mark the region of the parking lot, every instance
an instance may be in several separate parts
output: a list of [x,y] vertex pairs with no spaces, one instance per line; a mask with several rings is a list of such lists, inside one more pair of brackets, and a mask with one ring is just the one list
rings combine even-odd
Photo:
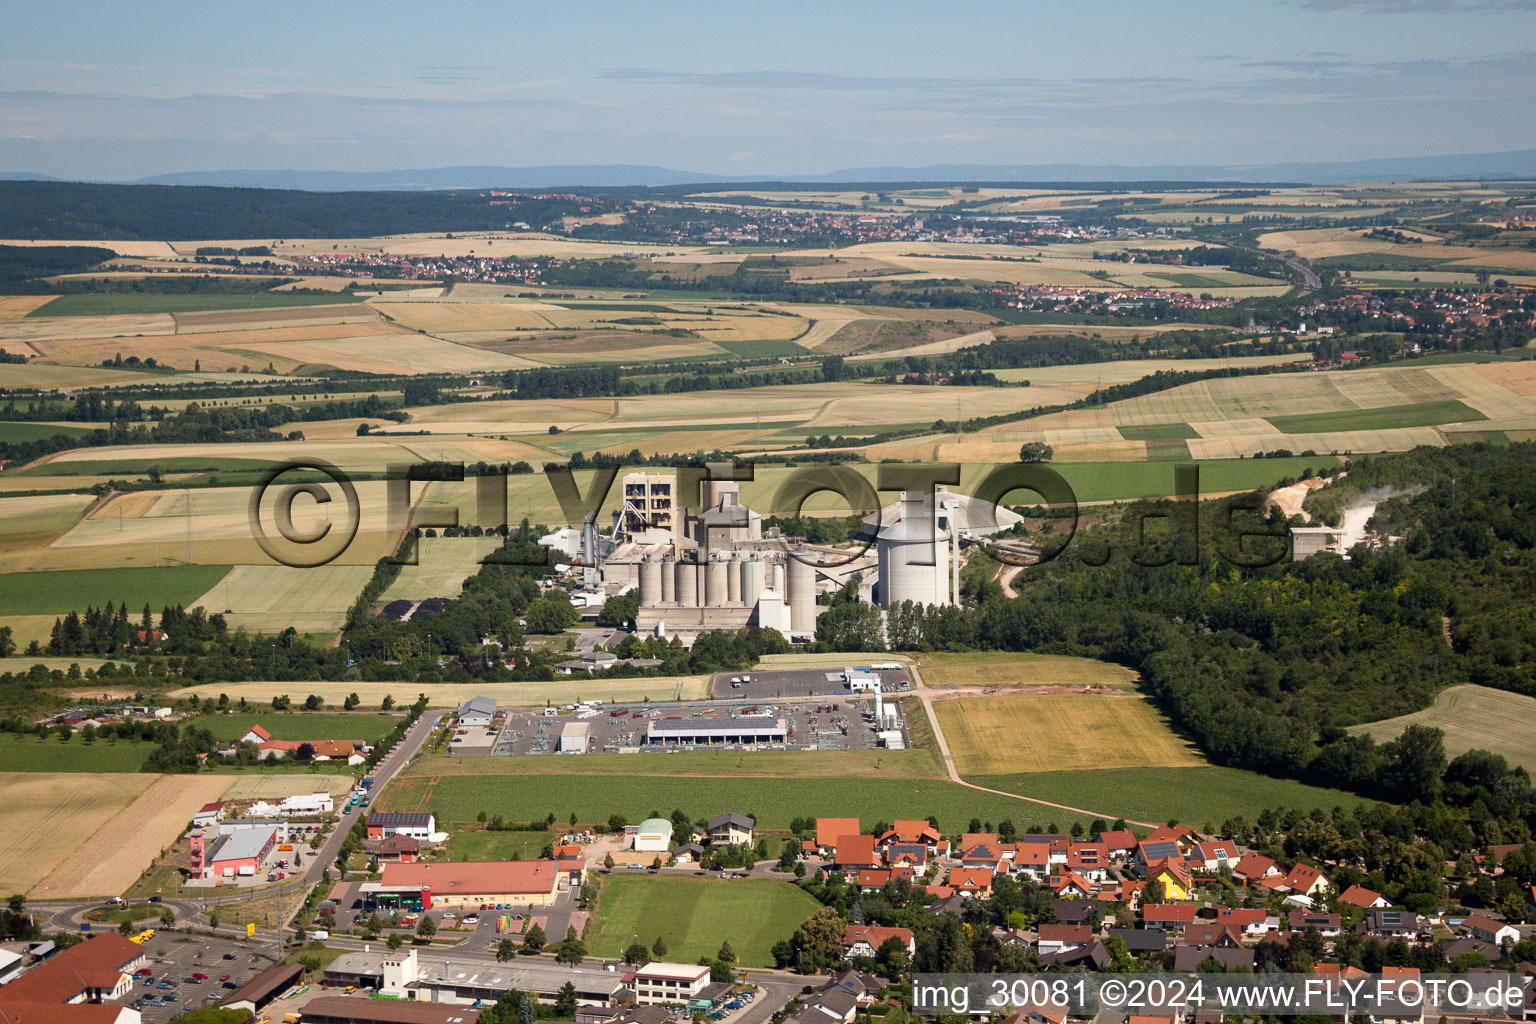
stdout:
[[[823,697],[853,697],[853,693],[841,667],[813,669],[717,673],[711,680],[711,695],[716,698],[738,698],[758,701]],[[873,674],[878,677],[882,690],[887,693],[910,691],[912,684],[905,668],[875,670]],[[850,667],[862,667],[852,662]]]
[[[576,710],[554,709],[559,713],[547,714],[541,709],[507,711],[502,734],[493,748],[497,755],[528,755],[557,754],[565,726],[579,722],[587,727],[586,753],[636,753],[642,755],[665,751],[710,749],[721,750],[770,749],[819,750],[869,749],[879,745],[872,717],[873,699],[862,695],[857,701],[847,698],[819,703],[795,703],[716,701],[673,704],[607,705]],[[690,742],[655,745],[646,743],[647,729],[652,722],[665,722],[674,727],[683,723],[704,726],[773,722],[783,718],[787,735],[783,742]]]
[[[160,930],[147,944],[149,959],[145,967],[153,974],[135,976],[132,992],[113,1003],[139,1008],[144,1024],[165,1024],[186,1010],[213,1005],[272,964],[271,956],[255,954],[255,947],[229,940]],[[271,953],[270,943],[263,952]],[[201,973],[205,978],[194,978]]]

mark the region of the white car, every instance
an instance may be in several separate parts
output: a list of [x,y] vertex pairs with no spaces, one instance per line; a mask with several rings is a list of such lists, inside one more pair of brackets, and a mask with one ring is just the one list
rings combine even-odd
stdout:
[[451,912],[447,912],[442,915],[442,920],[454,920],[457,916]]

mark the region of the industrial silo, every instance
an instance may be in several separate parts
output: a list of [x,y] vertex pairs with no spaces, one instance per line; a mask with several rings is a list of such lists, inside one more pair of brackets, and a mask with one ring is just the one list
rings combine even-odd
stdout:
[[742,563],[737,555],[733,554],[727,564],[726,583],[726,602],[731,605],[740,605],[742,598],[742,588],[741,569]]
[[661,593],[661,578],[662,566],[660,562],[653,560],[648,556],[640,563],[639,582],[639,602],[641,607],[653,607],[660,601]]
[[710,608],[717,608],[724,605],[727,597],[728,563],[713,555],[710,560],[704,567],[704,597],[701,605]]
[[676,562],[677,579],[676,588],[677,603],[683,607],[698,607],[699,601],[698,573],[700,568],[694,560]]
[[755,607],[763,590],[764,572],[767,565],[754,554],[741,563],[742,571],[742,584],[741,599],[743,604],[748,607]]
[[788,601],[790,609],[790,627],[792,632],[807,633],[814,631],[815,625],[815,570],[812,565],[792,556],[788,560],[787,569]]
[[880,604],[888,609],[908,600],[921,605],[948,605],[948,532],[941,529],[924,503],[922,492],[903,491],[897,520],[881,530],[876,539]]
[[671,605],[676,603],[675,588],[676,580],[675,565],[673,559],[669,556],[661,562],[660,583],[660,599],[663,604]]

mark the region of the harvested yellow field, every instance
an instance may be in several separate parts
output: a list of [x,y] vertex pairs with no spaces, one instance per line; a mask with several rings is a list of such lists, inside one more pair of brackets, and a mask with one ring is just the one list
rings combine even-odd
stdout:
[[330,774],[305,774],[277,774],[267,775],[255,774],[236,777],[222,794],[221,799],[228,801],[264,799],[269,800],[318,792],[327,792],[333,796],[339,796],[349,791],[356,781],[353,776]]
[[243,628],[251,632],[274,633],[291,626],[304,633],[334,632],[343,624],[347,610],[370,578],[374,569],[368,564],[331,564],[314,568],[299,568],[269,564],[237,565],[214,587],[190,606],[200,605],[211,612],[223,612],[232,629]]
[[132,778],[153,778],[153,783],[94,833],[79,833],[85,839],[33,888],[33,898],[95,897],[121,894],[147,869],[155,858],[164,854],[186,828],[193,814],[203,805],[219,799],[229,785],[228,777],[210,775],[128,776]]
[[419,600],[434,597],[452,598],[460,594],[465,580],[480,570],[482,560],[501,546],[501,539],[496,537],[423,537],[417,544],[417,565],[402,567],[398,575],[380,598],[387,603],[398,599]]
[[1135,672],[1122,666],[1087,658],[1054,655],[986,652],[982,653],[935,653],[919,655],[918,662],[924,685],[934,687],[1006,687],[1029,686],[1066,687],[1132,687],[1138,676]]
[[137,519],[147,514],[161,498],[162,494],[152,491],[141,491],[117,494],[91,513],[89,518],[95,520]]
[[495,332],[510,332],[520,330],[547,330],[557,326],[538,309],[531,306],[509,302],[393,302],[375,299],[371,305],[391,320],[407,327],[432,333],[480,331]]
[[1198,766],[1205,763],[1191,744],[1179,738],[1151,702],[1139,696],[1127,695],[1046,693],[936,700],[933,705],[960,773],[978,775],[1113,768]]
[[27,893],[35,897],[93,895],[70,892],[47,892],[40,885],[45,876],[150,787],[156,776],[131,774],[45,773],[0,773],[0,807],[5,807],[5,828],[0,836],[0,877],[5,879],[8,891]]
[[628,702],[702,699],[707,693],[708,676],[688,676],[627,679],[573,679],[555,682],[453,684],[429,684],[406,682],[239,682],[206,684],[172,691],[172,697],[229,695],[236,703],[241,696],[254,703],[267,703],[275,696],[288,695],[300,698],[316,693],[328,704],[340,704],[355,691],[365,707],[377,707],[387,695],[403,706],[425,693],[432,708],[455,707],[474,696],[488,696],[505,706],[543,706],[547,701],[566,702],[597,699]]
[[1503,756],[1513,765],[1523,766],[1529,771],[1536,771],[1536,734],[1528,727],[1536,713],[1536,698],[1470,684],[1449,687],[1438,695],[1433,705],[1424,710],[1395,718],[1351,727],[1350,731],[1373,736],[1379,743],[1395,739],[1410,725],[1424,725],[1442,730],[1447,756],[1453,757],[1472,749],[1483,749]]
[[[87,240],[9,240],[0,240],[0,245],[13,246],[65,246],[103,248],[111,250],[120,256],[150,259],[174,259],[178,254],[171,244],[163,241]],[[265,244],[257,241],[245,244]],[[190,243],[195,246],[209,243]]]
[[[104,387],[142,382],[158,375],[143,372],[96,367],[78,367],[31,362],[26,364],[0,364],[0,386],[13,389],[34,388],[48,390],[57,388]],[[21,346],[10,345],[11,351],[21,351]]]
[[180,334],[239,329],[251,330],[290,326],[309,326],[348,323],[379,322],[379,316],[364,303],[341,303],[333,305],[307,306],[177,313],[173,314]]
[[1433,426],[1389,429],[1300,434],[1287,434],[1275,432],[1192,439],[1185,442],[1193,459],[1226,459],[1252,456],[1259,453],[1283,449],[1295,452],[1309,451],[1346,454],[1403,451],[1422,446],[1442,447],[1446,442],[1445,437]]
[[[952,353],[964,348],[988,344],[997,339],[990,329],[972,333],[960,335],[953,338],[902,348],[899,353],[904,356],[930,356]],[[882,360],[891,358],[891,352],[882,351],[858,354],[847,357],[847,362]]]
[[60,343],[99,339],[106,348],[106,358],[114,354],[111,343],[134,340],[138,335],[153,336],[175,334],[175,319],[169,314],[123,314],[102,316],[41,316],[6,322],[4,332],[7,342],[29,343],[40,354],[45,351],[35,343]]
[[0,296],[0,319],[22,318],[53,300],[57,296],[47,295],[26,295],[24,296]]

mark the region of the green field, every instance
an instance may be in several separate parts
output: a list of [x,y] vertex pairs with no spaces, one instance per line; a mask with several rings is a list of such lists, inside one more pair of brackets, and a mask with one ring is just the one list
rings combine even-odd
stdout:
[[[1166,461],[1145,462],[1050,463],[1050,467],[1070,484],[1079,502],[1129,500],[1172,495],[1175,489],[1174,465]],[[1319,469],[1336,463],[1329,455],[1312,457],[1202,460],[1194,463],[1200,470],[1199,482],[1201,494],[1209,494],[1270,488],[1284,477],[1299,477],[1306,468]]]
[[1282,432],[1295,434],[1431,426],[1447,423],[1486,420],[1486,415],[1458,400],[1449,400],[1379,408],[1347,410],[1322,413],[1268,417],[1268,422]]
[[31,313],[31,317],[84,316],[193,312],[309,306],[361,302],[364,296],[340,291],[314,295],[287,292],[171,294],[135,293],[99,293],[62,295]]
[[767,340],[735,341],[714,341],[713,343],[738,358],[749,359],[806,356],[809,352],[792,340]]
[[447,845],[448,856],[455,861],[524,860],[538,859],[545,846],[559,837],[549,831],[532,832],[526,831],[491,831],[477,830],[454,832]]
[[72,611],[83,611],[88,606],[100,607],[110,601],[117,605],[127,601],[131,618],[136,619],[146,604],[157,614],[167,605],[188,605],[211,589],[230,571],[230,566],[214,565],[174,566],[72,570],[8,573],[0,590],[0,615],[62,614]]
[[57,461],[42,464],[12,475],[41,476],[87,476],[144,474],[152,464],[169,473],[247,471],[262,471],[276,463],[263,460],[193,456],[158,459],[114,459]]
[[1141,440],[1145,441],[1162,440],[1185,440],[1197,438],[1201,436],[1186,423],[1169,423],[1167,424],[1133,425],[1123,426],[1116,428],[1122,437],[1128,440]]
[[658,936],[666,941],[668,961],[692,963],[702,956],[715,957],[723,941],[729,941],[743,967],[773,966],[771,946],[781,940],[790,938],[800,923],[820,909],[820,904],[808,894],[789,882],[760,879],[725,880],[684,876],[611,875],[604,878],[597,907],[586,932],[587,945],[596,956],[619,957],[630,943],[653,944]]
[[[233,741],[242,736],[254,725],[261,725],[277,740],[359,739],[371,744],[387,735],[400,720],[400,716],[375,713],[332,713],[295,711],[291,712],[241,713],[210,716],[197,720],[195,724],[209,730],[217,739]],[[308,692],[303,682],[294,682],[289,692],[295,704],[301,704]]]
[[[1011,819],[1022,832],[1031,825],[1069,827],[1075,820],[1087,825],[1091,819],[994,794],[983,793],[940,779],[878,778],[873,779],[674,776],[648,775],[541,775],[534,786],[518,775],[415,776],[396,780],[385,790],[379,805],[384,810],[431,810],[445,829],[473,824],[479,810],[513,821],[541,820],[551,813],[564,822],[573,811],[583,823],[603,822],[616,813],[636,823],[655,810],[665,815],[681,808],[691,821],[733,811],[755,817],[762,828],[784,831],[795,816],[859,816],[869,821],[936,816],[945,832],[962,832],[972,816],[988,821]],[[656,770],[672,770],[671,763],[693,755],[625,755],[643,772],[646,759],[664,761]],[[553,756],[528,760],[566,761]]]
[[0,772],[42,772],[131,773],[140,771],[146,758],[155,748],[155,744],[135,740],[99,739],[87,745],[78,731],[68,742],[63,742],[54,734],[43,740],[31,735],[0,734]]
[[0,423],[0,443],[22,443],[48,439],[60,435],[76,437],[90,433],[91,427],[64,426],[45,423],[5,421]]
[[1209,821],[1218,827],[1224,818],[1243,815],[1251,822],[1264,808],[1325,809],[1363,805],[1373,801],[1351,794],[1224,767],[1205,767],[1107,769],[970,777],[977,784],[1143,821],[1181,820],[1198,828]]

